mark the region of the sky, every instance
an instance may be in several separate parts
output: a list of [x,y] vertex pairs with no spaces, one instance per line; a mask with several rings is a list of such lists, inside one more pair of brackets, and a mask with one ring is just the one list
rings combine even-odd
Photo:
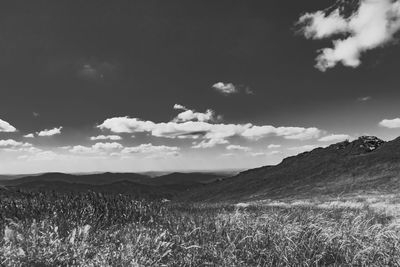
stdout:
[[246,169],[279,163],[285,157],[363,135],[374,135],[384,140],[390,140],[400,136],[399,44],[400,20],[400,0],[330,1],[326,0],[288,1],[246,1],[220,0],[189,1],[179,0],[105,1],[101,0],[69,1],[26,1],[5,1],[0,11],[0,173],[77,172],[108,171],[119,172]]

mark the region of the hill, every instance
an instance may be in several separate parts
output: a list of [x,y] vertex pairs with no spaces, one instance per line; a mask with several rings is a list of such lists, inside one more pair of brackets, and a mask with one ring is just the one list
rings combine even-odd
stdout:
[[231,178],[210,184],[198,190],[190,192],[183,197],[187,200],[202,201],[245,201],[290,198],[310,198],[320,196],[331,196],[348,193],[366,192],[397,192],[400,188],[400,137],[390,142],[385,142],[376,137],[368,136],[363,136],[351,142],[346,141],[331,145],[325,148],[317,148],[309,152],[302,153],[296,156],[286,158],[279,164],[275,166],[267,166],[242,172]]
[[99,192],[118,193],[130,194],[142,197],[166,197],[171,198],[183,192],[197,188],[226,176],[226,173],[180,173],[176,172],[152,178],[143,174],[131,173],[104,173],[82,174],[48,173],[18,178],[12,178],[0,180],[0,187],[11,189],[20,189],[24,191],[39,191],[80,192],[91,190]]

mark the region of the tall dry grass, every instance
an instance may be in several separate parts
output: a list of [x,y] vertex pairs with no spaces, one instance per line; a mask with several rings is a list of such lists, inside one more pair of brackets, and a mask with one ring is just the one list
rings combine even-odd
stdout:
[[199,204],[174,204],[158,202],[138,201],[128,196],[116,195],[107,196],[91,193],[76,195],[57,195],[33,193],[29,194],[20,194],[4,197],[0,203],[0,265],[11,266],[221,266],[322,266],[327,265],[400,266],[400,234],[395,226],[390,224],[390,218],[376,214],[367,209],[321,209],[297,206],[292,208],[251,206],[236,207],[228,204],[203,205]]

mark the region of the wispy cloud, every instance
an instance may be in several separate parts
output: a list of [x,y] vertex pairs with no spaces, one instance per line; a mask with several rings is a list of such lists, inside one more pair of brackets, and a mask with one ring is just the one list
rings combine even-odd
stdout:
[[353,67],[358,67],[361,63],[361,55],[365,52],[389,44],[394,38],[395,33],[399,31],[400,27],[400,1],[384,0],[361,0],[360,5],[354,10],[352,15],[348,17],[343,16],[342,11],[341,2],[337,2],[339,7],[332,11],[319,11],[312,13],[307,13],[301,16],[298,22],[305,37],[309,39],[320,39],[337,36],[339,34],[344,36],[344,38],[338,38],[333,41],[333,47],[319,50],[316,67],[321,71],[325,71],[336,66],[340,61],[344,66]]
[[117,135],[97,135],[99,136],[94,136],[90,137],[90,140],[111,140],[113,141],[122,140],[122,137]]
[[365,102],[370,100],[373,98],[370,96],[363,96],[365,97],[361,97],[357,98],[357,101],[361,102]]
[[318,141],[323,142],[338,142],[351,139],[351,136],[350,136],[346,134],[330,134],[332,135],[325,136],[319,139],[318,140]]
[[250,94],[248,95],[255,94],[249,86],[241,85],[236,85],[232,83],[218,82],[212,85],[212,87],[217,91],[225,95],[237,94],[239,93]]
[[242,151],[246,151],[246,152],[251,150],[251,148],[249,147],[247,147],[239,145],[229,145],[225,148],[228,150]]

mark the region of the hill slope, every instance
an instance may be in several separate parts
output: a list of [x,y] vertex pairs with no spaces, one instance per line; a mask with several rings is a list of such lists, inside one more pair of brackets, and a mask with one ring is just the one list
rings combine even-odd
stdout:
[[375,137],[364,136],[352,142],[346,141],[323,148],[319,148],[285,159],[279,164],[275,166],[267,166],[243,172],[234,177],[210,184],[198,190],[191,192],[184,196],[186,200],[203,201],[244,201],[270,199],[311,197],[325,195],[336,195],[344,193],[381,191],[388,192],[398,192],[400,188],[400,137],[390,142],[385,142]]

